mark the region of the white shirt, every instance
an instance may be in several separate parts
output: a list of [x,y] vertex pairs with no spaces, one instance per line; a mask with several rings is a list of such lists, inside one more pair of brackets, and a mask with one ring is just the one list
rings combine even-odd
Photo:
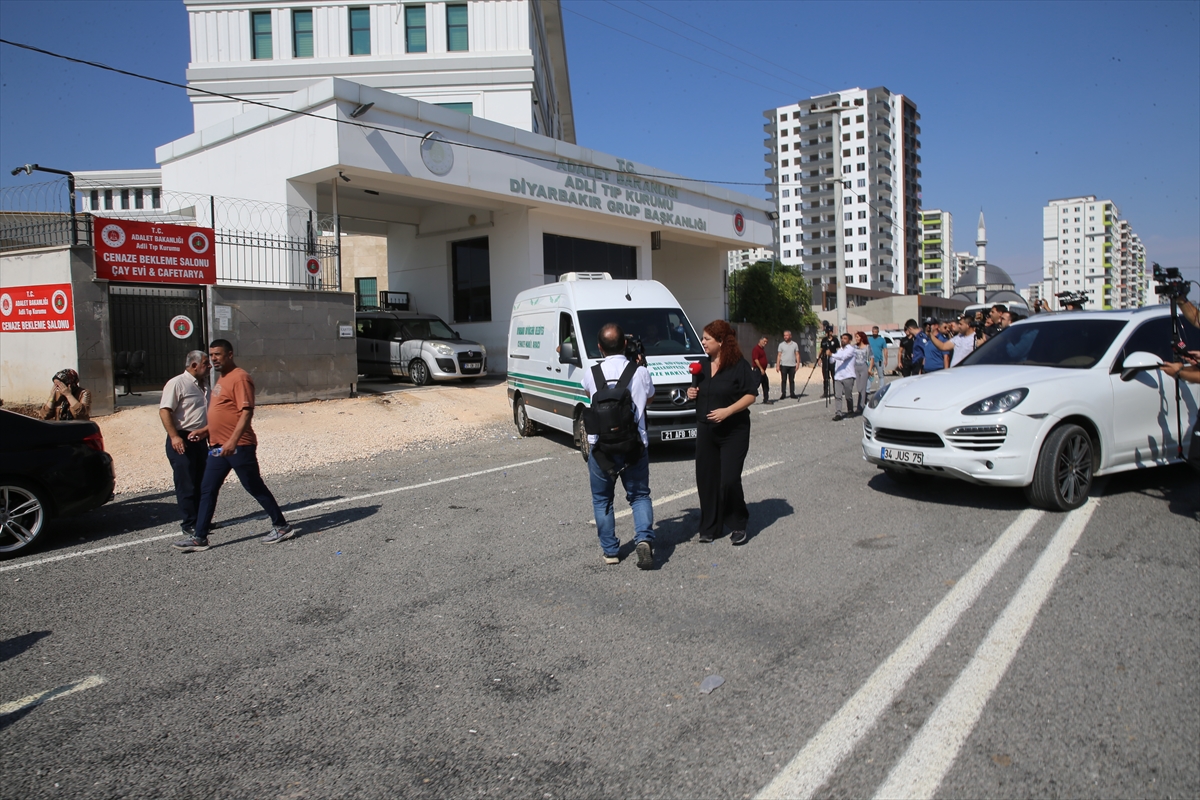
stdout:
[[953,336],[951,341],[954,345],[954,349],[950,366],[956,366],[969,354],[975,349],[975,341],[974,332]]
[[[648,436],[646,428],[645,413],[646,405],[655,393],[654,384],[646,367],[637,367],[628,387],[635,407],[635,416],[643,444],[648,447]],[[629,361],[624,354],[610,355],[600,362],[602,373],[611,385],[617,382]],[[596,388],[591,368],[583,369],[582,386],[590,398],[595,394]],[[588,435],[589,443],[595,444],[598,439],[597,435]]]
[[855,370],[854,361],[856,348],[851,344],[847,344],[831,354],[831,358],[836,365],[834,377],[835,380],[855,379]]
[[209,399],[209,389],[187,371],[168,380],[163,389],[159,408],[169,409],[177,431],[191,432],[207,426],[207,410]]

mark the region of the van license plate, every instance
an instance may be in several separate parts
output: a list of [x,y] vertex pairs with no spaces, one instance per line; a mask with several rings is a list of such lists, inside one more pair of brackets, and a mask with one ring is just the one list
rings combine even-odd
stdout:
[[464,362],[461,368],[470,370],[479,369],[480,367],[480,362]]
[[694,428],[692,429],[671,430],[661,431],[661,441],[695,439],[697,432]]
[[890,448],[882,448],[881,453],[881,458],[886,461],[892,461],[902,463],[918,465],[923,465],[923,454],[920,452],[894,449]]

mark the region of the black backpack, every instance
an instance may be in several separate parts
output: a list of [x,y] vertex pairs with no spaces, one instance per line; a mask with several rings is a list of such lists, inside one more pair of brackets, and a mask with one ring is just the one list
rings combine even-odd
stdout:
[[630,361],[614,385],[609,385],[609,381],[604,375],[600,364],[593,365],[592,373],[597,389],[591,400],[591,406],[585,414],[585,428],[588,434],[599,436],[594,449],[613,455],[640,455],[642,442],[636,419],[636,409],[629,389],[629,385],[638,367],[636,362]]

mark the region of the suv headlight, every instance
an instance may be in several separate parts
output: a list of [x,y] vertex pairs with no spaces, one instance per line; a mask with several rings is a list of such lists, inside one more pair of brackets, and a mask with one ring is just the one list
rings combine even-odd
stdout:
[[1011,410],[1020,404],[1028,394],[1028,388],[1016,388],[981,400],[961,410],[962,415],[979,415],[998,414]]
[[454,355],[455,351],[451,346],[441,343],[434,342],[427,345],[438,355],[450,357]]
[[892,384],[886,384],[871,396],[867,404],[869,408],[877,408],[887,391],[891,388]]

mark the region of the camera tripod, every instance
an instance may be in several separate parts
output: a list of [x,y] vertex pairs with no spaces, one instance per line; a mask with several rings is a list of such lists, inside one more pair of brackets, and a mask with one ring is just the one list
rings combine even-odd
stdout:
[[[815,371],[821,360],[820,355],[814,363],[813,367],[807,377],[801,391],[797,396],[797,401],[801,398],[805,397],[805,391],[811,380],[811,378]],[[826,404],[828,407],[828,402]]]

